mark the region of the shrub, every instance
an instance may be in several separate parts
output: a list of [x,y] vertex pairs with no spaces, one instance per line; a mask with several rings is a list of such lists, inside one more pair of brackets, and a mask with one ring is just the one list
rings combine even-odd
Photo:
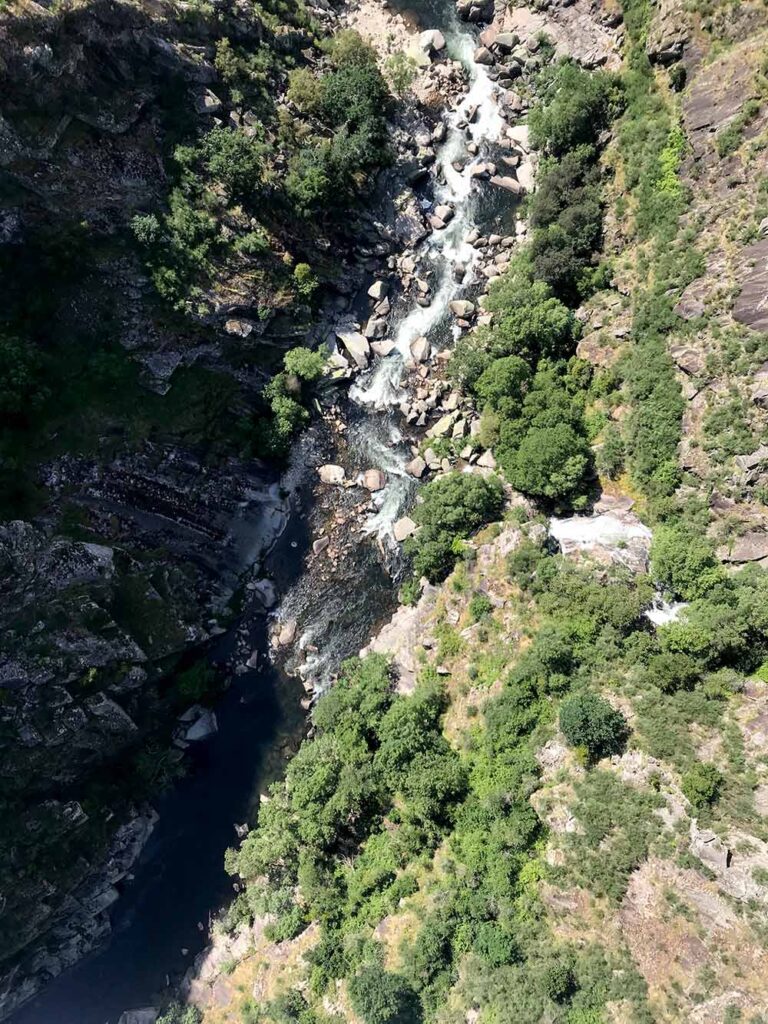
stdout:
[[6,335],[0,335],[0,415],[10,420],[23,420],[41,406],[48,396],[48,390],[42,380],[42,365],[40,357],[32,344]]
[[315,1024],[316,1016],[303,994],[296,989],[280,994],[266,1006],[266,1017],[275,1024]]
[[483,594],[476,594],[471,598],[468,608],[470,616],[473,622],[477,622],[487,618],[493,613],[493,605],[489,598]]
[[704,596],[725,578],[725,571],[717,559],[711,542],[698,531],[679,525],[674,526],[660,525],[655,531],[651,549],[651,565],[654,578],[666,589],[688,601]]
[[157,1024],[201,1024],[202,1020],[202,1013],[196,1006],[189,1006],[185,1007],[178,1003],[174,1002],[158,1017]]
[[293,273],[294,282],[300,296],[307,299],[311,298],[319,285],[319,281],[312,271],[310,266],[305,263],[298,263],[295,267]]
[[628,727],[624,716],[610,705],[607,701],[595,694],[588,692],[567,697],[562,703],[559,717],[560,727],[568,743],[573,746],[586,748],[591,758],[596,759],[618,752],[622,748],[628,733]]
[[414,517],[421,527],[419,533],[407,541],[407,549],[414,557],[414,569],[417,575],[425,575],[434,583],[447,575],[458,557],[455,542],[465,538],[500,515],[503,505],[503,491],[500,481],[494,477],[488,478],[455,472],[430,482],[423,490],[423,502],[414,509]]
[[699,670],[694,660],[685,654],[675,653],[663,653],[654,656],[650,659],[647,672],[647,677],[650,682],[658,687],[665,693],[672,693],[681,689],[692,689],[699,677]]
[[714,764],[699,762],[682,775],[681,786],[683,793],[695,809],[699,811],[710,805],[716,800],[723,782],[723,776]]
[[223,184],[232,199],[247,199],[257,192],[260,186],[267,158],[271,151],[269,144],[254,137],[248,136],[240,129],[217,128],[211,130],[203,140],[202,153],[211,174]]
[[557,156],[583,145],[595,145],[600,134],[609,124],[618,111],[621,102],[618,78],[606,73],[590,73],[571,63],[560,66],[554,80],[551,100],[532,109],[529,120],[533,145]]
[[385,63],[386,71],[396,95],[402,97],[410,88],[418,72],[418,66],[414,58],[402,51],[398,51],[390,56]]
[[348,986],[350,999],[353,1008],[366,1024],[393,1024],[397,1022],[407,1023],[416,1019],[414,1008],[415,1001],[413,992],[402,977],[386,971],[378,966],[367,966],[349,980]]
[[316,77],[308,70],[304,68],[297,68],[290,72],[287,94],[287,98],[303,113],[312,115],[318,113],[322,106],[323,96],[323,91],[320,79]]
[[325,364],[325,359],[321,353],[302,347],[297,347],[288,351],[284,357],[284,368],[289,373],[294,374],[302,380],[310,382],[317,380],[322,375]]
[[502,463],[509,473],[512,485],[523,493],[551,499],[564,498],[573,494],[579,488],[589,464],[589,449],[587,443],[566,422],[550,427],[534,427],[526,433],[515,456]]
[[478,924],[472,947],[473,952],[492,967],[498,967],[515,962],[520,956],[519,948],[513,936],[506,931],[495,921],[483,921]]
[[610,479],[615,479],[620,473],[624,465],[625,449],[620,429],[615,424],[609,424],[604,431],[602,444],[598,450],[596,458],[597,468],[601,475],[606,476]]

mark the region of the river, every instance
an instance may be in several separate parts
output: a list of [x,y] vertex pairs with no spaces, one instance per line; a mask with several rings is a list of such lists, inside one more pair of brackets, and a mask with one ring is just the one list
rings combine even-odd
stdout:
[[[353,471],[379,466],[388,480],[338,572],[329,577],[302,568],[314,528],[310,485],[318,462],[316,448],[329,443],[317,426],[298,442],[288,477],[295,508],[266,565],[282,598],[279,617],[298,621],[298,642],[290,664],[319,691],[327,685],[342,658],[357,652],[394,607],[400,559],[392,536],[392,524],[413,501],[416,483],[404,470],[416,434],[409,435],[397,409],[402,397],[400,379],[412,340],[426,335],[436,350],[450,346],[457,335],[447,305],[454,297],[476,297],[485,283],[472,271],[482,255],[465,240],[472,227],[508,234],[513,230],[515,197],[489,185],[473,185],[469,167],[455,169],[471,137],[481,148],[480,158],[488,159],[504,125],[495,104],[495,87],[485,68],[471,62],[476,41],[474,29],[458,22],[451,0],[422,0],[402,11],[422,29],[438,28],[445,34],[450,55],[463,61],[470,73],[469,93],[458,110],[447,115],[447,138],[438,151],[439,175],[425,201],[451,204],[456,212],[446,231],[432,233],[415,254],[431,270],[433,301],[425,308],[408,296],[398,299],[388,325],[396,350],[359,377],[342,403],[347,428],[343,454]],[[303,732],[302,685],[260,656],[258,669],[234,676],[232,685],[216,707],[219,732],[194,749],[192,773],[158,802],[159,822],[112,912],[112,934],[108,944],[53,981],[43,991],[10,1018],[13,1024],[115,1024],[122,1010],[159,1004],[206,942],[208,921],[230,898],[233,886],[223,869],[224,850],[235,842],[234,823],[246,820],[266,782],[280,770],[287,745]],[[246,621],[250,649],[268,650],[267,619],[259,617]],[[477,116],[466,131],[456,123],[469,105],[477,105]],[[231,654],[232,634],[218,648],[221,658]],[[457,282],[453,269],[460,262],[468,269],[462,283]]]

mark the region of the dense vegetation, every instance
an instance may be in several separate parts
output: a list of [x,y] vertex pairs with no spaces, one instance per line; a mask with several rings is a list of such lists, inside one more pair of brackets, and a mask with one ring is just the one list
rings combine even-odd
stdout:
[[[296,264],[281,242],[288,228],[302,233],[309,248],[318,219],[326,223],[349,206],[367,172],[387,159],[386,134],[387,86],[376,64],[375,53],[348,29],[329,41],[315,34],[314,47],[328,50],[328,69],[318,75],[304,66],[293,67],[288,76],[287,96],[294,111],[289,119],[274,101],[296,56],[279,57],[280,50],[268,52],[265,69],[254,54],[245,57],[224,38],[217,48],[217,65],[237,109],[244,112],[229,126],[216,127],[174,148],[171,164],[172,184],[165,212],[136,215],[133,221],[134,234],[144,248],[159,294],[182,309],[194,309],[204,290],[223,271],[246,273],[252,286],[289,289],[302,298],[311,296],[306,264]],[[298,7],[297,24],[317,34],[319,30]]]
[[[603,134],[622,106],[620,80],[606,73],[590,74],[567,61],[543,70],[536,83],[541,97],[530,115],[531,139],[544,153],[539,186],[529,202],[528,214],[534,230],[531,243],[516,255],[508,271],[491,290],[488,306],[494,313],[493,324],[466,335],[457,343],[448,370],[455,383],[469,391],[482,411],[480,442],[493,450],[506,479],[519,491],[553,505],[583,507],[594,467],[590,442],[595,431],[586,414],[588,406],[605,391],[605,380],[593,375],[590,365],[574,356],[580,328],[572,307],[593,292],[605,275],[598,259],[602,236],[602,204],[598,158]],[[450,499],[443,495],[444,486],[439,480],[424,489],[424,505],[417,508],[416,518],[430,517],[429,529],[422,529],[410,543],[416,574],[439,580],[456,560],[450,546],[467,535],[451,523]],[[457,486],[455,498],[461,507],[474,498]]]
[[[581,885],[612,904],[622,899],[631,873],[648,854],[673,841],[654,812],[665,804],[657,790],[627,784],[601,760],[632,746],[676,768],[692,816],[714,824],[737,820],[761,833],[741,748],[729,733],[725,764],[700,760],[691,742],[692,728],[719,728],[745,675],[760,670],[768,658],[767,573],[759,568],[730,579],[719,570],[705,541],[660,533],[653,550],[653,574],[671,593],[693,601],[681,620],[654,631],[642,614],[654,594],[651,579],[616,568],[579,567],[526,539],[508,559],[505,576],[516,592],[501,615],[522,615],[527,641],[515,647],[492,604],[473,591],[471,546],[446,586],[466,611],[455,630],[438,614],[436,663],[425,662],[414,694],[400,697],[383,656],[347,662],[335,687],[319,701],[313,714],[316,736],[306,743],[261,811],[258,825],[228,863],[248,884],[232,915],[273,914],[270,936],[287,939],[315,920],[321,924],[320,939],[305,956],[306,984],[301,1020],[321,1020],[318,1000],[344,977],[352,1006],[366,1024],[441,1018],[447,1003],[476,1006],[492,1020],[511,1003],[521,1024],[562,1011],[565,1021],[600,1021],[606,1000],[626,999],[634,1021],[650,1021],[643,985],[620,950],[553,940],[540,894],[542,885]],[[563,859],[547,863],[541,856],[548,832],[529,801],[542,784],[536,752],[558,726],[586,772],[575,784],[572,808],[580,827],[557,838]],[[403,916],[409,923],[395,949],[372,932],[381,919]],[[253,1011],[279,1024],[281,1008],[270,1003]],[[470,684],[473,705],[455,718]],[[616,700],[633,711],[631,729]],[[449,665],[448,677],[438,675],[432,664]],[[457,632],[465,621],[476,630]]]

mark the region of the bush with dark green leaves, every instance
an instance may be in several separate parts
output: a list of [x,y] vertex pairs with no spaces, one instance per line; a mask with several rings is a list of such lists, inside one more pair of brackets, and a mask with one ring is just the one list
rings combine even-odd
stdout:
[[23,341],[18,338],[0,334],[0,416],[7,421],[17,421],[29,417],[43,404],[49,393],[42,376],[42,363],[39,353],[31,341]]
[[596,145],[600,135],[610,124],[620,110],[623,103],[621,85],[618,77],[608,73],[591,73],[568,61],[561,65],[553,75],[544,103],[533,107],[529,116],[529,123],[533,145],[555,156],[561,156],[584,145]]
[[416,506],[413,515],[420,528],[419,532],[407,541],[407,550],[413,557],[414,572],[418,576],[425,575],[432,583],[444,578],[452,568],[458,556],[456,542],[467,538],[482,527],[500,516],[503,505],[503,492],[501,482],[495,477],[486,479],[478,475],[453,472],[430,482],[422,491],[422,503]]
[[524,436],[509,466],[510,478],[514,487],[526,494],[549,499],[559,499],[575,494],[582,482],[589,463],[589,448],[585,439],[577,434],[566,422],[551,426],[533,427]]
[[679,525],[660,525],[655,530],[651,550],[651,565],[654,578],[669,592],[688,601],[704,596],[725,579],[725,572],[721,563],[717,560],[712,542],[697,529]]
[[586,692],[567,697],[561,704],[559,716],[560,728],[570,746],[585,748],[593,760],[618,752],[622,749],[628,734],[628,727],[624,716],[610,705],[605,699],[594,693]]
[[349,979],[348,990],[353,1009],[366,1024],[417,1024],[420,1017],[418,1002],[413,991],[403,978],[378,966],[368,966]]
[[681,783],[682,792],[696,810],[701,810],[710,805],[716,800],[724,780],[722,774],[714,764],[698,762],[682,776]]
[[691,690],[700,677],[700,671],[695,661],[686,654],[665,652],[650,658],[646,676],[648,682],[656,686],[664,693],[673,693],[679,690]]
[[157,1024],[201,1024],[202,1020],[202,1013],[196,1006],[183,1006],[179,1003],[174,1002],[158,1017]]

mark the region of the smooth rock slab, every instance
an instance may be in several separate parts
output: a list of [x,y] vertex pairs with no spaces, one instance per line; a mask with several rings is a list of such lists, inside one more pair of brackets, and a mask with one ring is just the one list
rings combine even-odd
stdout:
[[355,364],[361,369],[367,368],[370,355],[370,346],[367,338],[362,334],[354,332],[337,335],[343,346],[351,357]]

